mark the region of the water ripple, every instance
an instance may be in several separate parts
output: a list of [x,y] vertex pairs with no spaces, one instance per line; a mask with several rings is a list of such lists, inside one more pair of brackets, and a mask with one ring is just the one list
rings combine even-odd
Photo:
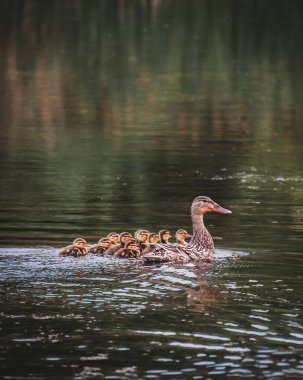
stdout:
[[[203,267],[174,265],[144,266],[133,262],[91,257],[76,259],[58,257],[53,249],[44,248],[36,250],[26,249],[17,253],[10,250],[0,250],[1,280],[1,303],[0,324],[5,339],[0,345],[0,359],[12,368],[11,353],[29,352],[52,366],[66,366],[74,378],[87,378],[104,376],[108,378],[191,378],[202,373],[219,378],[223,376],[243,378],[247,377],[298,376],[302,373],[303,337],[301,320],[303,316],[300,303],[301,282],[290,276],[268,271],[265,264],[258,272],[253,255],[221,258],[211,265]],[[278,296],[273,297],[273,287],[277,288]],[[49,347],[49,352],[42,354],[44,347]]]

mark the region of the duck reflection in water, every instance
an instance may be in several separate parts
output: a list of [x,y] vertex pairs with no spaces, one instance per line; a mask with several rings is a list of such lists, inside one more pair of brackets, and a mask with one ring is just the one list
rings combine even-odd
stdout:
[[197,276],[196,283],[198,287],[192,288],[187,287],[185,290],[187,295],[187,303],[190,307],[193,312],[198,313],[204,313],[206,308],[216,305],[221,299],[218,289],[214,287],[209,283],[208,278],[209,273],[213,270],[214,262],[202,262],[196,263],[196,267],[193,271]]

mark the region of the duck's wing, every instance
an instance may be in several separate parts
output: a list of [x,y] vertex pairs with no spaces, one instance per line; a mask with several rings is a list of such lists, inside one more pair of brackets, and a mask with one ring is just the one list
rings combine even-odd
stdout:
[[143,256],[143,260],[148,263],[165,262],[186,262],[191,261],[191,257],[187,253],[183,246],[178,244],[165,244],[157,243],[155,248],[150,252]]

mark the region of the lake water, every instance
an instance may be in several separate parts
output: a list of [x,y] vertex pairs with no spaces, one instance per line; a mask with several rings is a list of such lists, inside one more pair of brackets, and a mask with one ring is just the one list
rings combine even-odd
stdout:
[[[2,379],[88,378],[125,379],[268,379],[303,378],[303,311],[302,307],[303,247],[303,153],[302,30],[303,5],[301,1],[179,1],[175,0],[133,1],[11,1],[0,3],[0,82],[1,86],[0,109],[0,330],[0,366]],[[57,250],[80,235],[92,243],[112,231],[133,231],[143,227],[155,232],[165,227],[174,232],[181,227],[191,230],[190,205],[196,195],[207,195],[234,213],[230,215],[206,215],[205,222],[215,241],[216,259],[212,265],[163,265],[147,266],[131,261],[88,256],[82,258],[58,257]]]

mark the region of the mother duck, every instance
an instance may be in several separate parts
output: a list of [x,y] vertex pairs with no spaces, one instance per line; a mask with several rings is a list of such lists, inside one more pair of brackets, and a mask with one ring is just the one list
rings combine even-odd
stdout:
[[231,211],[220,206],[207,196],[199,196],[194,199],[191,208],[191,214],[193,229],[192,237],[188,245],[174,244],[158,244],[154,250],[143,257],[144,262],[150,263],[155,262],[167,262],[171,261],[178,262],[185,262],[202,260],[207,261],[212,260],[214,252],[214,243],[212,238],[205,226],[203,220],[203,216],[208,212],[215,212],[225,214],[231,214]]

